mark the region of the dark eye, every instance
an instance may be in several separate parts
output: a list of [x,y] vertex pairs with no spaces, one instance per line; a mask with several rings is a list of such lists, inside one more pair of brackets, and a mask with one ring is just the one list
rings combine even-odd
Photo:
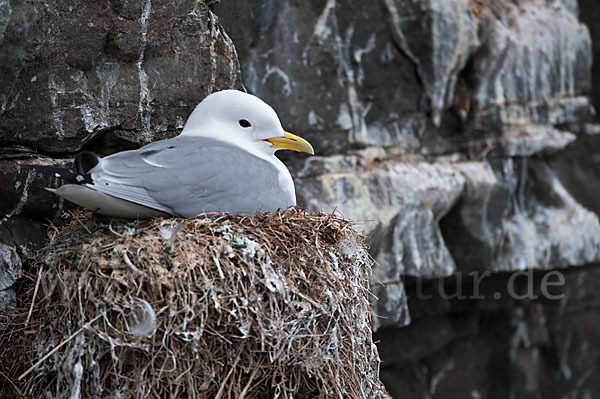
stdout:
[[248,120],[244,119],[240,119],[238,122],[241,127],[246,128],[250,127],[251,125],[251,124]]

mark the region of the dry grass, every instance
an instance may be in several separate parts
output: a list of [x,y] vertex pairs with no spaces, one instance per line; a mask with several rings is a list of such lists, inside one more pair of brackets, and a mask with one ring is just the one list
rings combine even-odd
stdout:
[[[19,294],[20,307],[12,317],[12,323],[0,334],[0,397],[103,398],[366,398],[387,397],[379,378],[379,358],[371,337],[368,283],[372,263],[351,223],[334,215],[309,213],[298,208],[281,212],[250,217],[223,214],[194,219],[174,219],[133,222],[113,221],[82,215],[72,215],[33,267]],[[32,304],[37,279],[39,288]]]

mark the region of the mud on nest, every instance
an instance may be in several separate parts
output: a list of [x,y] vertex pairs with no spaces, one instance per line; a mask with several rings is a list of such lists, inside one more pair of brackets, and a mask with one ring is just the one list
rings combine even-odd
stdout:
[[0,396],[71,398],[355,398],[387,397],[379,378],[379,357],[371,336],[368,283],[372,262],[351,222],[330,214],[309,213],[298,208],[250,217],[221,214],[192,219],[155,220],[131,222],[96,218],[85,214],[71,215],[38,259],[19,294],[20,305],[0,337]]

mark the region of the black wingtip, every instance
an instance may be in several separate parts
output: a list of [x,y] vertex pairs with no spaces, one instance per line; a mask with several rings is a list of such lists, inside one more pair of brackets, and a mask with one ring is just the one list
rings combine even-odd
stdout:
[[89,172],[99,163],[100,159],[98,156],[90,152],[84,152],[76,155],[74,162],[74,169],[75,171],[63,168],[47,165],[22,165],[26,168],[45,175],[52,175],[63,183],[78,184],[93,184],[93,181]]
[[48,165],[43,165],[31,164],[29,165],[22,165],[22,167],[26,169],[31,170],[42,175],[50,176],[54,176],[55,178],[60,179],[64,182],[73,183],[77,181],[77,175],[71,171],[67,169],[62,168]]

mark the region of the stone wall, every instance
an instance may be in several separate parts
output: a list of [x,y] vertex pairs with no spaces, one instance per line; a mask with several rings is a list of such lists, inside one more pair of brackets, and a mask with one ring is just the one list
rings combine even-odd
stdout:
[[[312,141],[317,157],[282,154],[294,175],[300,203],[312,210],[336,211],[361,223],[377,265],[373,287],[376,330],[383,359],[382,374],[394,397],[477,398],[590,396],[597,390],[594,364],[600,359],[598,300],[594,287],[600,255],[600,157],[600,131],[593,105],[600,105],[600,73],[591,62],[600,56],[597,1],[553,0],[429,0],[225,1],[210,8],[202,1],[151,1],[99,2],[82,0],[71,6],[41,2],[0,2],[0,185],[9,188],[0,194],[0,212],[9,216],[0,228],[3,232],[2,260],[18,271],[19,256],[45,233],[37,221],[53,217],[63,205],[41,187],[53,184],[53,177],[31,169],[27,165],[64,165],[81,148],[105,154],[177,134],[193,106],[212,90],[244,86],[276,108],[285,128]],[[560,269],[565,278],[561,299],[510,299],[505,291],[515,271],[536,269],[530,280],[538,290],[546,272]],[[489,272],[481,284],[482,296],[446,299],[438,294],[440,285],[454,293],[461,277]],[[433,299],[419,299],[419,289],[434,291]],[[475,287],[465,279],[461,288],[472,294]],[[16,271],[0,281],[13,281]]]

